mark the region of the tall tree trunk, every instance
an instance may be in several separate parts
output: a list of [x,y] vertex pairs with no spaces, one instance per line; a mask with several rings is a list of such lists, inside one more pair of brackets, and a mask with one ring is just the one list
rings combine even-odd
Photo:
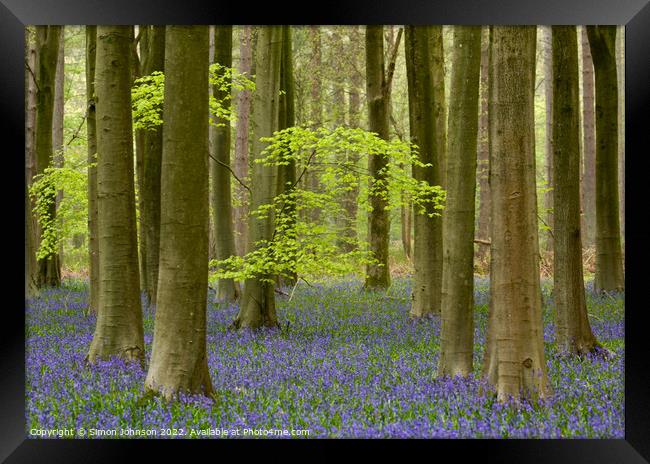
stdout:
[[[489,84],[488,80],[489,70],[489,28],[485,27],[483,33],[482,40],[481,61],[480,94],[480,110],[478,136],[478,159],[477,176],[479,180],[479,201],[478,238],[487,243],[490,239],[489,231],[490,229],[490,197],[489,174],[489,138],[488,115],[488,92]],[[485,263],[489,250],[489,244],[485,243],[479,243],[477,258],[480,263]]]
[[26,65],[25,74],[25,245],[25,299],[35,297],[37,293],[36,278],[36,238],[34,232],[33,206],[28,191],[33,174],[34,152],[34,136],[36,93],[35,81],[33,76],[35,59],[35,50],[30,29],[25,27],[25,61]]
[[[309,65],[310,69],[310,114],[311,125],[312,129],[317,129],[323,125],[323,91],[322,74],[323,70],[322,57],[321,27],[313,25],[309,27],[309,38],[311,53]],[[320,185],[318,173],[315,169],[310,169],[305,173],[304,180],[306,189],[316,193],[320,191]],[[315,207],[305,211],[305,213],[311,222],[319,222],[321,213],[320,208]]]
[[449,138],[447,169],[447,195],[444,226],[443,265],[441,348],[439,367],[439,375],[470,375],[472,371],[474,329],[473,324],[473,273],[476,181],[479,83],[481,54],[481,26],[454,26],[454,50],[450,94],[454,96],[450,101],[448,130]]
[[[163,126],[158,126],[151,129],[141,131],[143,156],[142,156],[141,215],[142,237],[144,237],[144,258],[146,262],[144,269],[146,273],[145,284],[145,294],[149,304],[156,306],[160,248],[161,170],[163,143]],[[158,71],[163,72],[165,59],[165,26],[144,26],[146,30],[141,37],[141,47],[142,75],[148,75]]]
[[[31,186],[33,177],[36,173],[35,138],[36,108],[37,91],[36,84],[36,49],[33,29],[25,26],[25,60],[26,64],[25,75],[25,125],[25,161],[26,189]],[[26,266],[26,274],[28,284],[32,290],[36,289],[38,278],[38,268],[36,258],[36,250],[38,246],[37,222],[33,212],[33,202],[28,194],[26,209],[26,246],[27,257]]]
[[[251,101],[252,95],[249,89],[238,92],[236,99],[237,114],[236,129],[234,172],[241,179],[246,179],[248,175],[249,133],[249,121],[251,109]],[[241,256],[245,254],[248,232],[248,214],[249,192],[242,186],[236,183],[234,192],[238,206],[234,207],[235,241],[237,254]],[[239,72],[250,77],[253,59],[252,34],[252,26],[243,26],[241,31]]]
[[[54,96],[53,123],[52,128],[53,162],[54,167],[59,168],[63,168],[65,158],[63,137],[64,127],[65,77],[64,63],[65,65],[64,44],[64,37],[65,27],[61,26],[59,33],[59,44],[56,69]],[[64,256],[63,251],[63,241],[61,241],[58,248],[59,262],[60,269],[63,265]],[[56,209],[58,210],[63,199],[63,189],[58,189],[56,196]]]
[[618,137],[618,169],[619,179],[620,215],[620,222],[621,238],[623,258],[624,260],[625,242],[625,26],[617,26],[616,55],[618,82],[618,126],[619,130]]
[[89,312],[94,314],[98,312],[99,286],[100,282],[99,269],[99,247],[97,181],[97,144],[95,79],[97,26],[86,26],[86,88],[87,110],[86,126],[87,130],[88,170],[88,223],[89,239],[88,243],[89,257],[89,279],[90,283]]
[[[36,26],[36,36],[37,64],[36,68],[37,86],[36,126],[35,143],[36,174],[42,174],[44,170],[52,165],[53,159],[53,144],[52,137],[56,74],[61,26]],[[38,259],[38,274],[37,283],[39,287],[60,285],[61,279],[59,252],[53,250],[46,258]],[[49,216],[53,222],[56,217],[56,193],[51,193],[49,200]],[[39,223],[39,234],[43,232],[43,225]]]
[[619,291],[624,289],[624,279],[621,249],[619,213],[618,172],[618,91],[615,49],[616,26],[588,26],[587,31],[595,72],[596,153],[596,271],[594,287],[596,291]]
[[592,351],[597,348],[598,344],[590,328],[585,299],[581,240],[579,174],[580,168],[580,140],[579,131],[580,119],[577,35],[575,26],[552,26],[553,101],[553,137],[554,141],[553,168],[554,175],[553,192],[555,209],[554,215],[554,298],[557,314],[556,330],[557,334],[556,341],[561,351],[581,355]]
[[541,39],[543,49],[544,75],[545,103],[546,110],[545,133],[545,148],[546,178],[548,190],[545,194],[544,198],[546,211],[545,220],[546,224],[550,229],[545,234],[545,249],[549,252],[553,250],[553,237],[552,233],[553,225],[553,191],[551,190],[553,185],[553,155],[554,151],[553,144],[553,107],[552,103],[553,99],[553,86],[552,41],[551,26],[541,26],[543,33]]
[[[440,134],[437,125],[440,121],[436,107],[440,108],[436,101],[439,92],[436,93],[431,49],[433,28],[429,26],[408,26],[405,31],[405,47],[409,105],[409,117],[411,141],[419,147],[419,160],[432,166],[426,167],[413,166],[413,175],[417,180],[424,181],[431,185],[441,185],[443,180],[440,144],[436,137]],[[440,312],[442,277],[441,265],[442,261],[442,221],[440,217],[431,218],[426,214],[416,214],[414,218],[414,255],[413,259],[415,271],[411,310],[411,317],[419,318]],[[426,212],[433,213],[433,209]]]
[[487,345],[484,363],[484,373],[490,383],[496,387],[498,400],[503,401],[510,397],[546,397],[550,389],[546,369],[542,325],[535,173],[534,122],[535,26],[493,26],[491,46],[492,50],[490,96],[490,182],[492,198],[491,283],[490,316],[488,322]]
[[96,72],[95,80],[97,148],[97,178],[100,294],[96,327],[88,356],[90,362],[115,356],[129,360],[144,362],[143,320],[140,297],[134,184],[132,116],[131,111],[131,91],[132,77],[131,70],[132,26],[97,26]]
[[[280,68],[280,89],[281,93],[279,102],[278,125],[278,131],[291,127],[295,125],[294,81],[293,68],[291,27],[286,25],[282,27],[282,52]],[[288,194],[295,188],[296,178],[296,169],[295,160],[290,160],[287,165],[278,166],[277,189],[277,194]],[[283,206],[285,213],[290,219],[289,225],[294,224],[297,218],[295,204],[290,202]],[[280,286],[294,286],[297,280],[297,276],[294,269],[290,277],[279,277],[277,284]]]
[[165,45],[165,104],[163,112],[164,130],[161,182],[161,218],[159,282],[151,360],[144,387],[169,399],[181,393],[210,395],[213,391],[208,367],[206,345],[206,319],[208,276],[209,171],[208,156],[208,98],[209,26],[167,26]]
[[[256,90],[253,100],[253,151],[254,159],[260,159],[267,142],[262,142],[259,138],[271,136],[278,128],[280,77],[280,69],[282,50],[282,26],[269,26],[259,29],[256,56]],[[234,329],[247,328],[255,329],[263,326],[272,327],[278,325],[275,307],[274,285],[266,280],[273,276],[261,275],[245,280],[238,314],[232,325]],[[259,206],[270,203],[275,195],[277,186],[277,167],[254,163],[252,167],[253,175],[251,202],[251,211],[256,210]],[[248,250],[254,250],[262,240],[268,241],[273,238],[273,217],[269,214],[267,218],[250,217]]]
[[[148,260],[147,255],[148,251],[145,218],[145,213],[146,208],[144,194],[146,181],[144,170],[146,153],[144,139],[146,130],[140,129],[134,131],[136,191],[137,229],[139,260],[140,291],[144,293],[146,304],[151,306],[152,300],[148,289],[150,289],[149,274],[147,268]],[[138,28],[140,38],[137,44],[135,38],[135,28],[131,27],[130,31],[131,37],[131,44],[130,53],[131,61],[130,66],[132,82],[141,77],[144,63],[148,59],[149,43],[148,38],[150,27],[141,24]]]
[[585,227],[585,246],[591,246],[595,245],[596,227],[596,149],[595,126],[595,103],[594,70],[589,43],[585,26],[581,26],[582,65],[583,113],[583,198],[582,211]]
[[[434,90],[434,112],[436,120],[435,131],[435,138],[437,158],[441,175],[441,186],[446,189],[447,136],[447,113],[445,93],[444,60],[443,37],[443,26],[430,26],[430,33],[429,37]],[[436,269],[439,276],[440,284],[434,284],[441,287],[442,277],[442,251],[440,251],[440,260],[436,262]],[[437,218],[440,222],[440,227],[442,227],[442,218]]]
[[[369,130],[385,140],[389,140],[390,95],[386,80],[384,64],[383,26],[372,25],[366,27],[366,90],[368,105],[368,112]],[[390,274],[388,256],[390,221],[390,216],[386,209],[387,200],[381,197],[380,192],[370,193],[370,205],[372,209],[368,216],[368,240],[373,257],[378,262],[367,265],[366,272],[365,287],[371,289],[375,288],[384,289],[390,287]],[[376,188],[374,182],[383,182],[385,177],[383,173],[388,162],[387,156],[378,154],[369,157],[368,169],[371,176],[370,189]]]
[[[235,249],[232,214],[230,158],[231,136],[230,120],[222,118],[215,118],[214,125],[210,127],[213,132],[213,151],[216,161],[210,160],[213,183],[212,190],[212,200],[213,218],[215,229],[216,256],[218,260],[224,260],[236,254]],[[215,51],[214,62],[228,68],[232,68],[232,26],[215,26]],[[216,301],[230,303],[235,301],[239,298],[240,292],[239,284],[232,279],[219,279],[217,283]],[[226,108],[230,108],[230,89],[223,91],[216,84],[212,90],[215,98]]]
[[[360,124],[360,118],[361,104],[360,95],[363,85],[363,75],[359,72],[361,49],[360,45],[362,40],[360,26],[354,26],[349,30],[351,65],[351,69],[347,77],[349,85],[348,104],[348,123],[350,128],[358,128]],[[346,252],[356,249],[357,229],[358,197],[359,191],[358,178],[356,182],[351,189],[345,192],[343,200],[343,207],[345,212],[343,216],[344,222],[342,233],[343,239],[342,250]],[[357,167],[360,158],[358,154],[354,153],[347,155],[346,161]]]

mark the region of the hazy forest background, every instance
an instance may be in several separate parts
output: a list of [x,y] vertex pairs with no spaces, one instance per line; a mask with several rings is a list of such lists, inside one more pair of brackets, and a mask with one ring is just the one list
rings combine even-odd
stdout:
[[525,437],[614,437],[623,435],[624,281],[625,210],[624,27],[288,26],[177,27],[31,26],[25,30],[26,145],[25,168],[28,428],[158,429],[185,430],[167,435],[215,436],[214,429],[310,430],[310,436]]

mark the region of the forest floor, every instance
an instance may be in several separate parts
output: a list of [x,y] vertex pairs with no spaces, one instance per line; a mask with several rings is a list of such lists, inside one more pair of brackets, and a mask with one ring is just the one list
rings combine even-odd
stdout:
[[[581,360],[560,356],[555,350],[552,305],[549,283],[543,284],[546,355],[550,380],[554,393],[550,399],[536,404],[496,404],[493,389],[479,377],[484,350],[489,295],[487,279],[476,278],[475,373],[470,379],[437,379],[436,375],[439,352],[440,318],[416,322],[408,319],[411,280],[400,277],[389,290],[389,295],[360,291],[360,282],[332,283],[310,287],[300,284],[291,299],[278,295],[278,314],[283,330],[236,334],[225,330],[238,311],[234,305],[208,305],[208,360],[217,401],[189,396],[169,405],[158,399],[142,399],[146,371],[139,366],[110,360],[90,367],[83,362],[93,335],[96,317],[84,315],[88,299],[87,284],[69,278],[61,289],[43,291],[40,297],[29,302],[26,315],[26,428],[117,430],[118,439],[121,430],[155,430],[158,437],[171,434],[181,438],[216,436],[214,431],[240,429],[240,436],[250,436],[250,430],[309,430],[309,437],[481,437],[556,438],[563,437],[624,438],[624,296],[596,296],[588,282],[587,300],[594,334],[615,355],[609,359],[590,357]],[[144,309],[146,356],[150,355],[154,318],[153,310]]]

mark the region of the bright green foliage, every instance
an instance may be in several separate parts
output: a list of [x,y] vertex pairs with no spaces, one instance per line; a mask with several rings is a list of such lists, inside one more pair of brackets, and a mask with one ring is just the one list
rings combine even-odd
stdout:
[[[156,71],[149,75],[136,79],[132,91],[133,125],[134,129],[151,130],[163,123],[162,114],[164,95],[164,72]],[[229,68],[216,63],[210,66],[210,84],[217,87],[221,90],[227,92],[227,96],[221,100],[217,100],[214,96],[210,96],[210,113],[217,118],[233,121],[236,116],[233,112],[230,105],[223,105],[226,101],[231,99],[231,93],[233,89],[238,91],[247,90],[254,91],[256,85],[246,75],[233,68]],[[211,120],[211,124],[224,125],[221,123],[217,123]]]
[[[271,214],[274,224],[273,240],[256,243],[253,251],[244,256],[234,256],[222,261],[212,261],[211,264],[218,267],[216,277],[241,280],[262,275],[288,277],[294,272],[301,276],[313,275],[324,276],[344,275],[356,272],[364,265],[375,261],[365,242],[357,243],[353,251],[342,252],[341,240],[357,242],[355,238],[348,238],[333,219],[345,213],[340,201],[342,193],[357,187],[362,187],[359,198],[360,208],[371,209],[369,198],[373,195],[381,195],[389,200],[387,209],[400,208],[406,196],[401,192],[408,193],[417,213],[426,215],[426,207],[431,203],[433,211],[442,210],[446,192],[439,186],[432,186],[409,175],[401,166],[408,165],[425,166],[417,159],[417,146],[398,140],[387,141],[368,131],[341,127],[332,130],[327,128],[289,127],[264,140],[269,143],[263,153],[264,157],[256,162],[268,165],[287,165],[293,159],[298,175],[296,184],[274,198],[273,203],[263,205],[250,213],[261,218]],[[372,175],[361,163],[340,161],[354,159],[353,153],[360,157],[386,155],[390,160],[385,169],[385,181],[370,183]],[[320,193],[301,188],[300,182],[307,171],[317,172],[322,186]],[[322,211],[319,221],[300,211],[315,209]],[[434,211],[431,216],[440,214]]]
[[155,71],[150,75],[144,76],[135,80],[135,83],[132,89],[131,96],[133,111],[133,130],[137,129],[152,130],[157,126],[162,124],[162,114],[164,95],[164,74],[159,71]]
[[[67,166],[63,167],[47,167],[42,174],[35,177],[29,192],[34,202],[34,213],[38,216],[42,229],[41,239],[37,253],[37,259],[44,259],[58,252],[60,244],[65,237],[73,237],[77,235],[85,235],[87,231],[87,213],[88,209],[87,186],[87,175],[77,167]],[[55,219],[50,216],[50,205],[56,198],[56,194],[58,190],[63,190],[64,194],[57,208]]]

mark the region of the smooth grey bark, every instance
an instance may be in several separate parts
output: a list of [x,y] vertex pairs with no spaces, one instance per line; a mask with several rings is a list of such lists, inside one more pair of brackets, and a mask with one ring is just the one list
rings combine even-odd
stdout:
[[211,395],[213,390],[207,362],[206,335],[208,272],[209,182],[208,145],[208,100],[209,26],[167,26],[165,34],[165,94],[162,167],[161,174],[161,214],[159,280],[151,360],[144,388],[171,400],[181,393]]
[[113,356],[132,361],[144,362],[143,320],[140,297],[134,180],[132,115],[131,110],[131,52],[133,37],[132,26],[97,26],[95,91],[97,146],[97,177],[99,256],[99,298],[96,327],[87,358],[90,363]]
[[[53,165],[53,142],[52,138],[54,110],[55,84],[61,26],[36,26],[36,87],[37,91],[36,98],[35,146],[34,144],[36,174],[43,174],[44,170]],[[45,258],[37,260],[38,273],[37,282],[37,287],[52,286],[58,286],[61,282],[60,258],[58,252],[55,251]],[[49,197],[49,216],[53,221],[56,216],[56,192]],[[39,237],[42,232],[42,226],[39,221]]]
[[454,47],[450,93],[453,97],[449,106],[447,176],[447,192],[443,230],[443,273],[441,314],[442,318],[440,348],[439,374],[451,376],[469,376],[473,369],[473,339],[474,335],[473,318],[474,303],[473,299],[474,277],[473,273],[476,182],[479,84],[481,53],[481,26],[454,26]]
[[[64,124],[65,84],[65,74],[64,67],[65,61],[64,46],[65,26],[61,26],[59,33],[59,43],[54,90],[54,103],[53,114],[52,135],[53,157],[52,163],[55,168],[63,168],[65,159],[65,149],[63,140]],[[63,199],[64,190],[58,189],[56,196],[56,209],[58,210]],[[59,262],[59,266],[63,267],[64,256],[63,251],[63,240],[58,247]]]
[[550,228],[545,234],[545,249],[549,252],[553,250],[553,236],[552,232],[553,226],[553,193],[552,189],[553,181],[553,154],[554,150],[553,145],[553,126],[552,122],[553,118],[553,79],[552,50],[552,39],[551,26],[541,26],[542,36],[544,79],[544,85],[546,116],[545,127],[545,148],[546,180],[549,190],[545,193],[544,200],[546,210],[545,220],[546,226]]
[[[236,254],[234,237],[232,207],[230,162],[231,134],[230,120],[222,118],[215,118],[214,123],[210,128],[213,132],[213,153],[216,160],[211,160],[212,188],[212,210],[215,232],[216,256],[218,260],[224,260]],[[214,62],[228,68],[232,68],[232,26],[215,26],[215,49]],[[239,284],[233,279],[219,279],[217,283],[216,301],[230,303],[236,301],[240,295]],[[230,108],[229,91],[224,91],[215,85],[212,90],[213,96],[227,108]]]
[[[252,149],[253,159],[260,159],[267,142],[262,142],[260,138],[271,136],[278,128],[280,95],[280,70],[282,50],[282,26],[267,26],[259,29],[256,53],[256,91],[253,97],[253,115],[252,119],[254,136]],[[274,283],[267,281],[273,276],[261,275],[245,280],[238,314],[232,324],[233,329],[268,327],[274,327],[278,325],[275,307]],[[270,203],[275,195],[277,187],[277,166],[268,166],[258,163],[252,163],[252,180],[251,211],[255,210],[261,205]],[[261,240],[270,241],[273,236],[273,215],[269,214],[267,218],[250,217],[248,250],[253,251]]]
[[624,278],[620,235],[619,210],[618,175],[618,88],[615,49],[616,26],[586,26],[594,66],[595,82],[596,148],[596,271],[594,285],[595,291],[622,291],[624,287]]
[[619,198],[620,208],[619,206],[621,237],[623,259],[624,261],[625,243],[625,26],[617,26],[616,51],[616,55],[618,82],[618,117],[619,115],[618,126],[619,130],[618,137],[618,158],[619,190]]
[[553,292],[556,309],[556,342],[561,352],[580,355],[596,350],[599,346],[593,334],[589,323],[585,297],[583,271],[580,214],[580,190],[579,185],[580,163],[580,119],[577,34],[575,26],[552,26],[553,106],[553,170],[554,174],[553,191],[555,209],[554,214],[554,288]]
[[99,247],[97,181],[97,142],[96,119],[95,75],[96,65],[96,49],[97,27],[89,25],[85,28],[86,36],[86,90],[87,110],[86,123],[87,135],[88,187],[88,227],[89,239],[88,243],[89,259],[89,279],[90,283],[89,294],[89,313],[96,314],[99,306],[99,285],[100,281],[99,270]]
[[490,182],[492,198],[491,281],[491,296],[486,349],[482,372],[489,382],[496,387],[498,401],[504,401],[511,397],[545,398],[550,392],[544,351],[539,266],[539,253],[535,175],[534,122],[535,26],[493,26],[491,37],[490,130]]

